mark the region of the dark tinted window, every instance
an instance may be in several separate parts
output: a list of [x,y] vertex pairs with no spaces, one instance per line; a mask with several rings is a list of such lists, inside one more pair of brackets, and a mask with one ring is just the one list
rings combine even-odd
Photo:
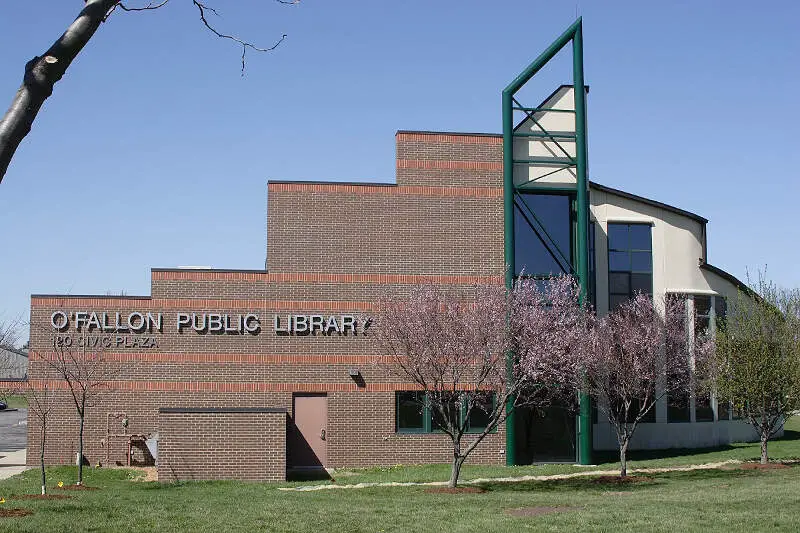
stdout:
[[420,392],[397,392],[397,409],[396,413],[397,427],[397,431],[424,431],[424,393]]
[[647,224],[628,224],[608,223],[609,290],[609,309],[613,310],[621,303],[631,298],[638,292],[652,295],[652,227]]
[[460,425],[461,415],[461,405],[457,395],[451,395],[450,397],[445,399],[442,403],[443,410],[447,418],[444,418],[439,409],[431,407],[431,417],[432,429],[441,429],[447,427],[446,419],[450,419],[452,425],[456,427]]
[[516,274],[535,275],[554,275],[570,272],[569,267],[572,261],[571,244],[572,227],[571,220],[571,197],[566,195],[538,194],[518,194],[515,200],[514,214],[515,234],[515,260]]
[[689,395],[687,394],[674,394],[668,398],[667,421],[671,423],[684,422],[690,422]]
[[695,418],[697,422],[707,422],[714,421],[714,415],[711,403],[711,399],[709,395],[705,394],[703,395],[698,395],[695,399]]
[[708,296],[694,295],[695,318],[694,329],[696,336],[707,334],[710,328],[711,312],[711,297]]
[[731,406],[730,402],[724,401],[718,401],[718,420],[729,420],[731,412]]
[[468,430],[473,431],[481,431],[485,429],[489,422],[490,415],[494,408],[494,395],[490,393],[485,393],[476,397],[475,402],[470,413]]
[[[628,410],[628,416],[627,423],[633,423],[640,412],[640,404],[638,400],[634,399],[631,404]],[[652,406],[648,412],[644,416],[640,422],[649,423],[655,422],[655,406]]]

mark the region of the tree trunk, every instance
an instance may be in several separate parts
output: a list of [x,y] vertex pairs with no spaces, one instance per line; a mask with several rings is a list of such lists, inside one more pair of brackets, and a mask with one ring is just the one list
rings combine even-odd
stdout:
[[77,485],[82,485],[83,463],[83,452],[84,430],[84,426],[85,416],[81,413],[80,420],[79,447],[77,462],[78,460],[78,478]]
[[41,474],[41,494],[44,495],[46,494],[46,484],[45,459],[46,423],[42,421],[41,438],[40,460]]
[[[75,20],[55,43],[41,56],[36,56],[25,65],[23,81],[4,116],[0,121],[0,183],[3,178],[14,154],[20,143],[30,131],[33,123],[46,99],[51,96],[54,86],[62,77],[71,63],[94,34],[108,12],[120,0],[86,0],[83,8]],[[46,153],[46,147],[40,151]]]
[[762,432],[761,437],[761,453],[760,464],[768,464],[768,446],[769,432]]
[[455,488],[457,484],[460,473],[461,468],[465,459],[460,452],[460,441],[454,441],[453,446],[454,447],[453,454],[453,459],[451,471],[451,476],[448,485],[451,488]]
[[629,440],[625,439],[621,445],[619,450],[620,454],[620,477],[627,477],[627,451]]
[[447,487],[454,488],[457,486],[458,479],[460,475],[460,471],[462,467],[466,457],[454,457],[451,472],[451,476]]

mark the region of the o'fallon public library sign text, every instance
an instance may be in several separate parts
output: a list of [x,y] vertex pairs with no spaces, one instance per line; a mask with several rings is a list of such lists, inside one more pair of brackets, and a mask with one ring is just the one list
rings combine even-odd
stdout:
[[[158,337],[170,329],[179,334],[218,335],[259,335],[262,331],[262,317],[257,313],[174,313],[174,321],[166,320],[163,312],[127,312],[63,311],[59,310],[52,313],[50,317],[54,347],[80,347],[114,349],[137,348],[158,348]],[[287,314],[283,315],[275,314],[272,318],[272,333],[278,335],[364,335],[372,322],[371,318],[351,315]]]

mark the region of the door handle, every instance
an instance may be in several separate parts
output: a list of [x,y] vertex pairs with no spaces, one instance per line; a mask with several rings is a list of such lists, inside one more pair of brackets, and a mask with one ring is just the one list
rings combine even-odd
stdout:
[[323,441],[327,440],[326,439],[326,430],[324,429],[322,429],[320,435],[320,439]]

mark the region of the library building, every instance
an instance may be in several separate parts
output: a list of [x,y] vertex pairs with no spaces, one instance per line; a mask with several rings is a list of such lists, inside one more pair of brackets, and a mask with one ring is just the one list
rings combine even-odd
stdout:
[[[505,284],[506,270],[544,277],[571,272],[584,284],[598,313],[603,315],[639,290],[655,296],[685,295],[687,318],[697,331],[712,327],[743,284],[708,261],[706,218],[644,196],[648,184],[628,193],[590,180],[586,173],[586,104],[588,91],[583,82],[579,21],[503,91],[503,132],[499,134],[410,131],[396,132],[396,183],[267,182],[267,252],[264,270],[152,268],[149,296],[32,295],[30,352],[29,379],[33,387],[53,389],[60,399],[49,427],[44,453],[47,464],[74,463],[78,449],[78,418],[68,389],[42,358],[62,350],[100,352],[108,382],[87,409],[83,461],[92,465],[156,465],[161,481],[204,479],[283,480],[294,471],[448,462],[453,458],[451,442],[413,402],[415,387],[373,364],[381,355],[374,316],[380,296],[389,293],[404,295],[420,283],[464,292],[478,284]],[[490,464],[527,464],[552,461],[590,463],[593,451],[617,449],[616,436],[600,411],[583,406],[578,415],[520,409],[479,445],[467,462]],[[713,396],[692,395],[681,399],[663,398],[636,432],[631,448],[707,447],[754,438],[753,430]],[[574,80],[526,108],[515,93],[556,53],[571,42],[576,66]],[[42,441],[35,417],[29,417],[28,463],[38,464]],[[479,415],[469,423],[480,429]]]

